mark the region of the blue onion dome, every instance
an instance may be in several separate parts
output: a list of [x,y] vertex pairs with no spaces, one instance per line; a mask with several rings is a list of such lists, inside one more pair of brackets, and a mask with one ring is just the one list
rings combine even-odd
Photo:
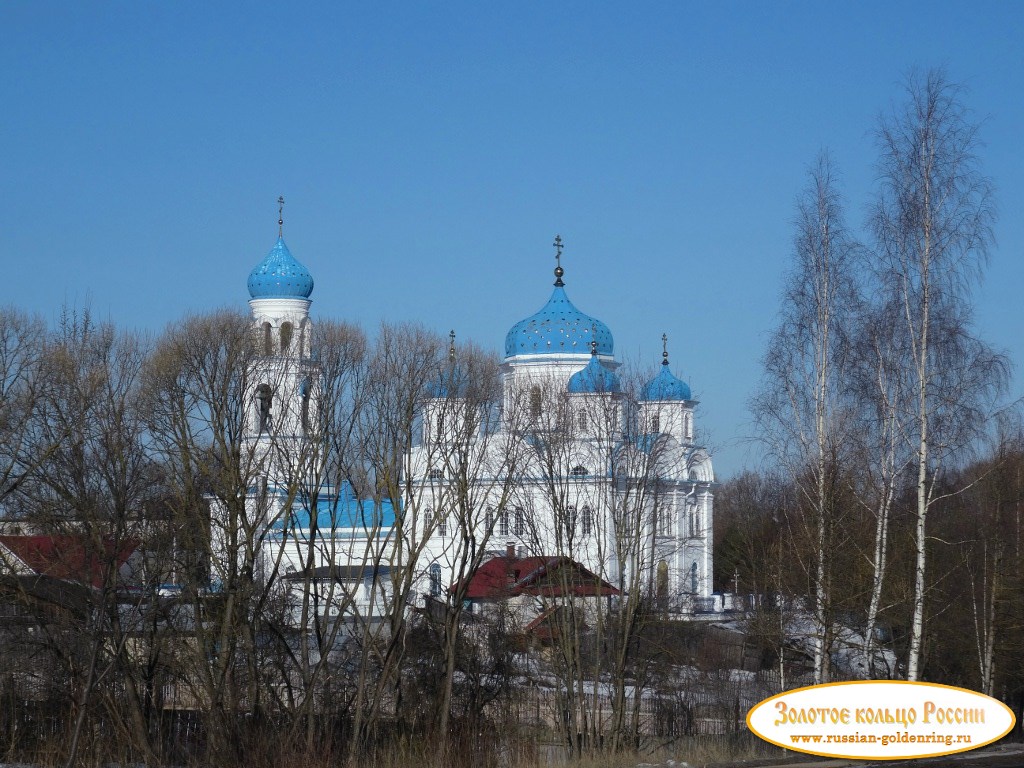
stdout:
[[578,310],[568,298],[563,287],[557,284],[547,303],[536,313],[515,324],[507,334],[505,344],[505,356],[540,354],[585,353],[592,340],[597,342],[597,349],[600,354],[611,355],[613,351],[613,337],[608,327],[602,322]]
[[517,355],[585,353],[596,340],[598,352],[610,356],[613,351],[613,340],[611,332],[604,323],[578,310],[568,298],[564,290],[564,271],[560,262],[563,247],[561,237],[557,234],[553,244],[556,249],[555,287],[546,305],[533,315],[515,324],[506,335],[505,348],[506,358]]
[[567,387],[569,393],[578,394],[590,394],[617,393],[621,390],[618,377],[600,363],[595,351],[586,367],[574,374],[569,380]]
[[315,283],[307,268],[295,259],[284,242],[283,238],[279,236],[278,240],[266,258],[251,271],[248,280],[248,289],[252,298],[256,299],[273,298],[295,298],[308,299],[312,292]]
[[451,397],[460,398],[466,397],[469,386],[469,377],[456,362],[455,333],[453,329],[449,335],[450,343],[447,362],[434,380],[431,381],[427,388],[429,397],[440,399]]
[[667,337],[664,333],[662,337],[663,345],[661,371],[645,385],[639,399],[643,401],[689,401],[692,397],[690,387],[672,374],[669,365],[667,347]]
[[687,401],[691,399],[691,391],[688,385],[673,375],[667,363],[662,368],[658,375],[649,381],[644,387],[639,399],[643,401]]
[[466,397],[469,386],[469,380],[460,367],[456,366],[441,372],[428,386],[428,395],[433,398],[442,399],[453,397],[459,398]]

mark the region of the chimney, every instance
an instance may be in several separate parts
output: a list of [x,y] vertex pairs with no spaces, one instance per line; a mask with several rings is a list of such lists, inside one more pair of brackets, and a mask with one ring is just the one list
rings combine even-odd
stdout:
[[514,542],[507,543],[506,556],[508,559],[512,560],[516,559],[516,547]]

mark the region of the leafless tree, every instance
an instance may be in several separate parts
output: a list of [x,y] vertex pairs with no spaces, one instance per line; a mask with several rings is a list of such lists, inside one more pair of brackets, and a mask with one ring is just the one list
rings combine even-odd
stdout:
[[153,757],[136,666],[129,657],[129,640],[134,631],[130,618],[139,600],[126,588],[139,586],[124,563],[131,553],[144,557],[144,509],[156,497],[156,475],[144,448],[145,430],[137,398],[147,347],[139,338],[117,332],[112,325],[96,323],[88,310],[64,310],[57,328],[48,335],[40,362],[42,375],[49,383],[34,412],[33,451],[42,458],[17,489],[18,506],[33,528],[72,550],[63,554],[68,579],[82,583],[85,602],[82,625],[65,629],[80,641],[66,655],[74,682],[73,720],[68,736],[66,765],[76,764],[86,723],[105,707],[109,716],[123,727],[143,754]]
[[0,505],[17,489],[21,482],[49,457],[59,444],[59,440],[45,445],[32,432],[42,424],[37,418],[47,381],[42,371],[47,330],[40,319],[32,317],[10,306],[0,308]]
[[937,69],[908,78],[905,102],[882,120],[878,132],[880,189],[872,220],[880,258],[878,280],[880,290],[901,310],[901,322],[892,332],[905,335],[913,403],[910,439],[914,445],[916,513],[913,604],[906,678],[918,680],[926,628],[928,513],[937,499],[938,482],[945,468],[963,459],[960,453],[982,431],[987,408],[1006,383],[1006,361],[971,333],[971,289],[986,262],[994,214],[991,183],[979,168],[977,127],[963,101],[963,91]]
[[812,546],[805,563],[811,587],[815,633],[815,682],[827,680],[833,617],[830,554],[842,532],[838,488],[845,461],[848,412],[842,401],[845,375],[849,368],[848,328],[860,301],[854,275],[854,243],[845,228],[833,166],[827,155],[822,155],[810,172],[810,184],[798,201],[793,267],[786,280],[779,322],[764,359],[765,381],[753,405],[758,423],[770,449],[798,485],[807,513],[800,518],[808,527],[808,538]]

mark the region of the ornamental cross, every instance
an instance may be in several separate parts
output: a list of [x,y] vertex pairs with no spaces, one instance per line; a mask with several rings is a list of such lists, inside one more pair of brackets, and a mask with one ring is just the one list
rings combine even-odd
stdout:
[[662,365],[668,365],[667,340],[667,334],[663,333],[662,337],[663,347],[663,358]]
[[560,259],[563,249],[562,240],[559,234],[556,234],[553,244],[556,250],[556,266],[555,273],[556,279],[555,286],[564,286],[562,279],[564,272],[560,264]]
[[279,226],[279,237],[283,237],[283,206],[285,201],[283,196],[279,196],[277,201],[279,206],[279,218],[278,222]]

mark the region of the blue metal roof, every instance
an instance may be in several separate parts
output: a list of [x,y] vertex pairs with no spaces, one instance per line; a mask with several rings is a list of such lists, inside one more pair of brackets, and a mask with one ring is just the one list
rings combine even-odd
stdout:
[[592,355],[591,359],[587,366],[573,375],[569,380],[567,387],[569,393],[583,393],[587,394],[610,393],[616,393],[620,391],[620,386],[617,375],[603,366],[596,355]]
[[296,497],[292,505],[291,513],[276,520],[272,527],[277,529],[308,530],[315,519],[316,527],[325,534],[360,537],[374,532],[378,535],[386,535],[397,521],[393,504],[387,500],[358,499],[349,483],[345,483],[339,488],[337,493],[325,492],[317,497],[314,517],[311,500]]
[[307,268],[293,257],[282,238],[280,236],[269,254],[251,272],[248,279],[248,289],[252,298],[256,299],[269,298],[308,298],[312,293],[314,282]]
[[508,332],[505,343],[506,358],[517,355],[574,353],[582,354],[590,351],[590,343],[592,339],[597,341],[598,354],[611,355],[613,351],[613,339],[609,328],[602,322],[578,310],[568,298],[563,287],[556,286],[547,303],[535,314],[515,324]]
[[640,401],[687,401],[691,399],[691,390],[687,384],[674,376],[667,364],[663,364],[660,372],[644,386],[640,397]]

